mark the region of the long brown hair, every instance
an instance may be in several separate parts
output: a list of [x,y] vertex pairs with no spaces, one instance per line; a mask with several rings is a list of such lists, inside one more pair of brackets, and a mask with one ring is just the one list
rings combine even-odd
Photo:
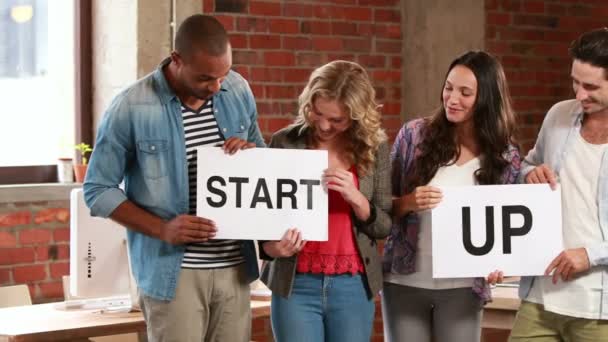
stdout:
[[[509,145],[516,145],[514,139],[515,119],[505,75],[502,67],[495,57],[485,52],[479,51],[470,51],[455,59],[449,67],[444,80],[444,85],[450,71],[456,66],[461,65],[471,70],[476,77],[478,89],[472,116],[474,128],[475,140],[481,151],[480,160],[481,167],[473,173],[478,184],[498,184],[502,183],[503,174],[509,163],[505,158],[505,152],[509,149]],[[414,187],[428,184],[440,167],[453,164],[460,156],[460,146],[457,141],[454,124],[448,121],[442,98],[442,106],[427,120],[419,147],[420,153],[415,161],[413,171],[408,182]]]

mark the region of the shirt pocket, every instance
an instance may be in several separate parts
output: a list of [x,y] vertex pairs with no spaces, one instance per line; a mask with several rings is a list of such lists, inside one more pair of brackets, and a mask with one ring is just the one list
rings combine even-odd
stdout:
[[157,140],[143,140],[137,141],[138,157],[139,166],[145,178],[156,179],[166,176],[168,171],[168,152],[169,144],[168,140],[155,139]]
[[248,139],[249,127],[251,124],[250,120],[246,117],[241,118],[235,122],[235,136],[236,136],[243,140],[247,140]]

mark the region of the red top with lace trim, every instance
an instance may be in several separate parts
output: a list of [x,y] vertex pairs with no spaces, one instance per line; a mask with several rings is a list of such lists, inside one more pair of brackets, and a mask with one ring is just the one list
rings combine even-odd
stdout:
[[[328,241],[308,241],[298,255],[297,262],[297,272],[304,273],[323,274],[330,275],[352,273],[350,274],[364,273],[364,267],[355,242],[351,218],[351,207],[343,198],[339,192],[333,190],[329,190],[328,195],[328,224],[329,228],[328,233]],[[357,188],[359,187],[358,177],[355,168],[352,166],[350,170],[353,175],[353,179]]]

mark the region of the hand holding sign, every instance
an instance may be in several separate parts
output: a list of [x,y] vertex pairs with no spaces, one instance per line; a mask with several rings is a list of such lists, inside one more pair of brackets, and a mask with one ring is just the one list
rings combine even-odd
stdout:
[[230,154],[231,155],[235,154],[238,150],[242,150],[256,147],[255,143],[246,141],[236,137],[230,137],[230,138],[226,140],[222,146],[222,148],[226,154]]
[[556,284],[559,278],[561,277],[563,281],[570,281],[578,273],[586,271],[590,269],[590,262],[585,248],[578,248],[574,249],[569,249],[562,252],[550,263],[545,272],[546,276],[550,275],[553,270],[553,284]]
[[504,278],[504,275],[502,271],[496,270],[492,272],[486,277],[487,284],[488,283],[494,285],[498,283],[502,283]]
[[354,183],[353,174],[347,170],[336,168],[329,168],[324,171],[323,181],[327,188],[339,192],[347,203],[351,206],[357,217],[361,220],[368,220],[370,213],[369,202]]
[[286,231],[284,235],[280,241],[268,241],[263,243],[262,247],[265,253],[270,256],[274,258],[283,258],[292,256],[301,250],[304,246],[306,242],[302,238],[301,232],[295,228],[291,228]]
[[557,183],[555,173],[545,164],[541,164],[533,169],[533,170],[529,172],[525,179],[527,184],[540,184],[547,183],[551,185],[551,189],[555,190]]
[[177,245],[188,243],[204,242],[214,237],[217,230],[214,222],[208,219],[196,216],[188,215],[180,215],[166,222],[161,230],[161,239],[169,243]]
[[442,194],[439,188],[431,186],[419,186],[410,193],[400,197],[395,200],[394,203],[397,216],[400,217],[410,212],[416,212],[434,208],[442,201]]

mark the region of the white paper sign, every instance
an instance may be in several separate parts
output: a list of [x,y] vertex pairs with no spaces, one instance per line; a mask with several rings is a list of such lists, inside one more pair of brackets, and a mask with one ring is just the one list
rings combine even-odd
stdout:
[[432,212],[433,278],[485,277],[494,270],[501,270],[509,276],[542,275],[549,264],[563,249],[561,210],[561,190],[552,191],[547,183],[538,185],[493,185],[483,186],[441,187],[443,198],[441,203]]
[[315,150],[269,149],[257,148],[239,151],[234,155],[227,155],[218,147],[202,147],[197,149],[198,156],[197,185],[197,215],[213,220],[218,228],[216,239],[280,240],[287,229],[296,227],[301,231],[305,240],[314,241],[328,241],[328,211],[327,192],[321,182],[322,172],[328,165],[327,151]]

